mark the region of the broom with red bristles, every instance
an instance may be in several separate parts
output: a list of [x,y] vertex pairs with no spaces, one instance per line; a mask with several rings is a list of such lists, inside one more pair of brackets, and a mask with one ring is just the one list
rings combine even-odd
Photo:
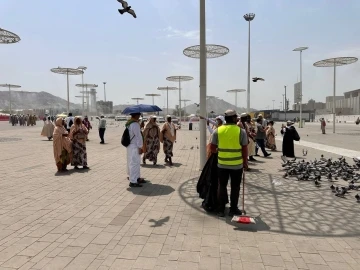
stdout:
[[245,170],[243,170],[243,180],[242,197],[242,215],[240,216],[233,216],[232,220],[230,221],[243,224],[255,224],[256,222],[254,218],[246,215],[245,206]]

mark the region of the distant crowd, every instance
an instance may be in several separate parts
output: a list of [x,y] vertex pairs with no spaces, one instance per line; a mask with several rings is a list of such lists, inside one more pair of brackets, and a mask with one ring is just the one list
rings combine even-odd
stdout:
[[10,115],[9,120],[9,124],[12,124],[12,126],[17,126],[19,123],[19,126],[32,126],[36,125],[37,117],[36,115],[32,115],[29,114],[25,115]]

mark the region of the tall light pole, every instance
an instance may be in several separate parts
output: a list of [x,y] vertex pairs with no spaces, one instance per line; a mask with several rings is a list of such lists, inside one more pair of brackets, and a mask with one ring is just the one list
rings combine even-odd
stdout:
[[3,87],[8,88],[9,92],[9,114],[12,114],[12,110],[11,103],[12,103],[11,98],[11,88],[18,88],[22,87],[20,85],[4,84],[0,84],[0,87]]
[[162,91],[166,90],[167,94],[167,108],[166,112],[168,116],[169,115],[168,108],[169,110],[168,97],[168,92],[171,90],[178,90],[178,88],[176,87],[171,87],[168,86],[164,87],[158,87],[157,90],[161,90]]
[[106,82],[103,82],[104,88],[104,100],[106,103]]
[[180,101],[184,102],[184,117],[186,117],[186,103],[190,101],[189,99],[183,99]]
[[235,106],[237,111],[238,103],[237,105],[238,98],[237,94],[241,92],[246,92],[246,90],[244,89],[230,89],[232,90],[227,90],[228,93],[235,93]]
[[285,120],[286,120],[287,116],[286,118],[287,104],[286,89],[286,84],[284,87],[285,88],[285,92],[284,97],[285,97],[284,104]]
[[[200,0],[200,45],[191,46],[184,49],[183,54],[188,57],[200,59],[200,115],[207,115],[206,84],[207,84],[206,79],[206,66],[208,58],[218,58],[223,56],[229,53],[229,48],[221,45],[211,44],[202,44],[205,43],[205,25],[202,26],[202,19],[205,20],[205,0]],[[200,134],[200,169],[202,170],[206,162],[206,148],[207,140],[206,121],[203,119],[201,119],[199,124]]]
[[273,104],[273,111],[274,109],[274,104],[275,100],[272,100]]
[[299,51],[300,53],[300,98],[299,96],[300,100],[299,108],[300,112],[300,128],[302,128],[302,99],[303,95],[302,86],[303,86],[302,79],[302,51],[309,49],[307,48],[309,47],[299,47],[297,48],[296,48],[292,51]]
[[[84,73],[86,69],[87,71],[87,67],[83,66],[79,66],[78,69],[83,71],[82,75],[81,73],[82,77],[82,84],[84,84]],[[84,117],[84,87],[82,87],[82,114]]]
[[149,96],[152,97],[152,105],[156,105],[154,103],[154,98],[157,96],[162,96],[159,94],[152,93],[150,94],[145,94],[145,96]]
[[[282,98],[283,96],[282,101],[282,102],[280,103],[285,104],[284,101],[284,94],[282,94]],[[284,106],[283,105],[281,109],[282,109],[283,112],[284,110]]]
[[341,66],[350,64],[354,63],[358,61],[358,58],[354,57],[339,57],[335,58],[332,58],[319,61],[312,64],[316,67],[333,67],[334,69],[333,88],[333,133],[335,133],[335,129],[336,109],[336,99],[335,101],[336,93],[336,66]]
[[181,82],[184,81],[189,81],[194,79],[193,77],[189,76],[171,76],[166,78],[166,80],[170,81],[174,81],[178,82],[179,88],[178,86],[179,92],[179,119],[181,125],[181,89]]
[[139,100],[144,100],[144,98],[134,97],[136,98],[131,98],[132,100],[136,100],[138,106],[139,103]]
[[255,18],[255,14],[253,13],[248,13],[243,16],[246,21],[249,22],[249,26],[247,27],[249,28],[248,33],[248,70],[247,87],[247,111],[250,112],[250,32],[251,34],[250,22]]
[[[89,110],[89,93],[88,88],[96,88],[99,86],[95,84],[90,84],[84,83],[86,84],[77,84],[74,86],[78,87],[82,87],[84,89],[85,87],[85,91],[82,91],[82,94],[83,98],[85,93],[86,101],[86,111],[88,115],[90,111]],[[84,115],[84,112],[83,113]]]
[[69,75],[79,75],[84,73],[84,71],[79,69],[70,68],[66,68],[58,67],[50,70],[51,72],[59,74],[66,74],[67,76],[67,113],[71,112],[70,111],[70,103],[69,98],[70,100],[69,89]]

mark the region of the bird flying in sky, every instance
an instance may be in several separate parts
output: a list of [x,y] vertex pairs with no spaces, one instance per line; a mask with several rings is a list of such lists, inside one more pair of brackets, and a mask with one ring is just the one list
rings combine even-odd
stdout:
[[257,82],[258,80],[263,81],[265,81],[263,78],[255,77],[251,79],[254,81],[252,82]]
[[137,18],[137,17],[134,10],[130,8],[132,7],[130,6],[129,6],[127,2],[122,0],[117,0],[118,2],[122,4],[123,9],[118,9],[118,10],[120,14],[124,14],[126,12],[130,14],[135,18]]

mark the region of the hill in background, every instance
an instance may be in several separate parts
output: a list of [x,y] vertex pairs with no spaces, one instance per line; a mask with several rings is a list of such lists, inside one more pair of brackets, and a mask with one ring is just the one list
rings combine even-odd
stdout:
[[[45,109],[66,110],[67,106],[67,100],[61,99],[63,98],[58,97],[46,92],[38,92],[16,91],[11,91],[11,95],[12,107],[13,110],[32,109]],[[8,110],[9,106],[9,91],[0,91],[0,109]],[[81,105],[70,103],[70,109],[74,110],[75,109],[79,109]]]

